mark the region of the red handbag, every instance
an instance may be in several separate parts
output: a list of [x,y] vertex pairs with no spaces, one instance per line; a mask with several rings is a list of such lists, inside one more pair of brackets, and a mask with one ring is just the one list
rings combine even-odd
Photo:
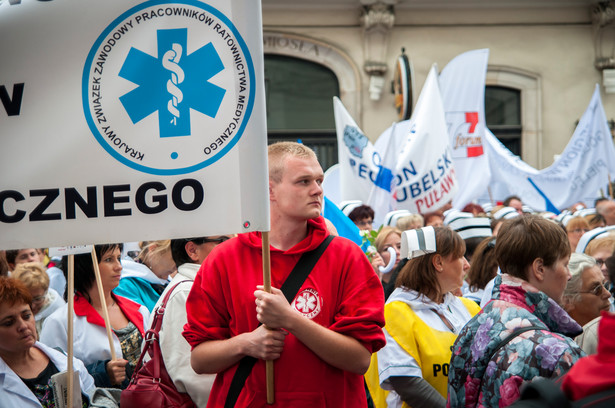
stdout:
[[[179,283],[167,292],[161,304],[154,312],[154,317],[151,328],[145,333],[144,340],[145,344],[128,387],[121,392],[120,406],[124,408],[138,407],[157,408],[197,408],[187,393],[179,392],[168,374],[163,360],[159,342],[159,331],[161,327],[163,316],[168,299]],[[142,363],[147,352],[152,359],[143,364]]]

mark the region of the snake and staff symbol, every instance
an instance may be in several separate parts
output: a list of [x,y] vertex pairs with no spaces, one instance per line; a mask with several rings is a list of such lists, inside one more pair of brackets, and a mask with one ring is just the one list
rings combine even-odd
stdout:
[[177,126],[177,120],[180,115],[180,113],[177,107],[183,101],[183,94],[177,85],[181,84],[184,80],[185,77],[184,72],[179,65],[182,53],[182,49],[181,44],[173,43],[172,48],[165,53],[162,60],[162,64],[165,69],[171,72],[171,78],[167,82],[167,90],[172,96],[167,105],[167,108],[170,114],[173,115],[173,119],[169,122]]

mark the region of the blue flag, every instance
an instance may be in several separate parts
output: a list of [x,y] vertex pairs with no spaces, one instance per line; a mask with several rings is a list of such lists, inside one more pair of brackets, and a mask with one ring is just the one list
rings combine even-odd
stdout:
[[326,197],[324,197],[324,209],[323,216],[333,223],[338,232],[338,235],[349,239],[361,247],[362,242],[362,238],[360,234],[359,229],[337,206]]

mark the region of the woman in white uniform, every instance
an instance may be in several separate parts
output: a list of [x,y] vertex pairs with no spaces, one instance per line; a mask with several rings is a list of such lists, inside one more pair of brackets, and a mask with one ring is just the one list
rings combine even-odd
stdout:
[[[396,282],[396,288],[385,305],[385,334],[388,344],[376,354],[366,378],[376,407],[445,407],[451,348],[460,330],[481,308],[471,300],[456,297],[451,293],[461,287],[469,265],[464,256],[465,250],[464,240],[455,232],[445,227],[426,227],[403,232],[401,255],[411,258],[400,272]],[[377,384],[374,383],[373,369],[378,373]]]

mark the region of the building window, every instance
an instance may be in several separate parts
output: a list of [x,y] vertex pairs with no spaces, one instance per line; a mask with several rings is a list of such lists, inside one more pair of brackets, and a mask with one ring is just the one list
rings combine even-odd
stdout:
[[280,141],[300,141],[315,150],[322,167],[326,169],[337,162],[337,142],[333,109],[333,96],[339,96],[339,85],[336,75],[327,67],[307,60],[280,55],[265,55],[265,80],[268,139],[269,143]]
[[522,148],[521,144],[522,138],[521,109],[521,94],[520,90],[501,86],[487,86],[485,90],[485,114],[487,126],[491,131],[510,151],[516,155],[521,156]]

